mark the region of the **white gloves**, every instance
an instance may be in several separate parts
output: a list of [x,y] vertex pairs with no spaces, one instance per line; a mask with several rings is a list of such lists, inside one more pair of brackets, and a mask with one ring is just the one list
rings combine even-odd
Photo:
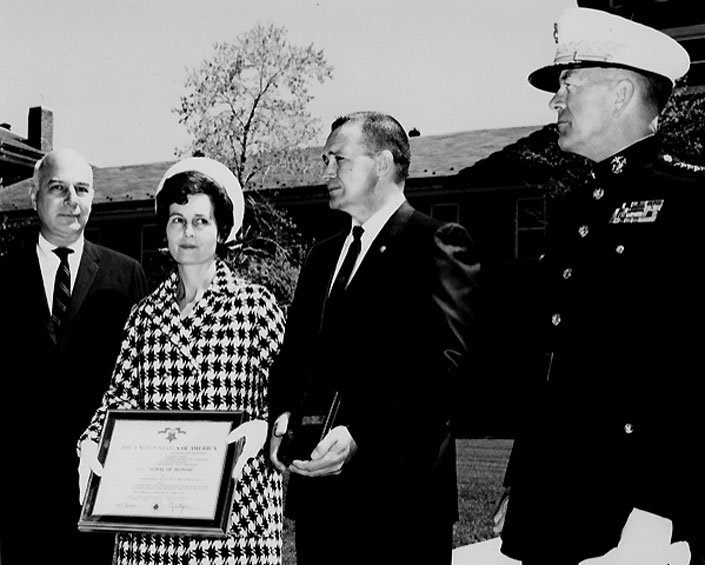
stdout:
[[259,452],[263,447],[267,437],[268,425],[266,421],[262,420],[250,420],[240,425],[229,434],[227,438],[227,443],[243,442],[240,453],[234,468],[232,476],[237,481],[240,477],[245,464]]
[[689,565],[691,556],[688,542],[678,542],[671,545],[672,525],[671,520],[634,508],[631,513],[623,529],[621,538],[617,547],[600,557],[583,560],[580,565]]
[[91,440],[87,439],[81,442],[80,449],[80,458],[78,471],[79,475],[79,504],[83,504],[88,485],[90,474],[92,472],[98,476],[102,476],[103,468],[98,459],[98,451],[99,447],[97,443]]

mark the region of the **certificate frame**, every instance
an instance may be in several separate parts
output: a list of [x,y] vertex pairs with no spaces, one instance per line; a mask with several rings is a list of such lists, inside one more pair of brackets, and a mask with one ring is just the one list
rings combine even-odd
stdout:
[[107,414],[99,445],[98,460],[104,468],[101,477],[91,472],[77,528],[83,532],[99,531],[202,536],[225,538],[231,524],[234,483],[232,473],[242,448],[242,440],[231,443],[224,441],[229,433],[245,420],[242,411],[111,410]]

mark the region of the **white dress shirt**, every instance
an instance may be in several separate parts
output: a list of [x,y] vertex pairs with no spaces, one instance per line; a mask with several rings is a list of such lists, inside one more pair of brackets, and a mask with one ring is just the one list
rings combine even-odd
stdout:
[[[42,276],[49,312],[52,314],[54,285],[56,274],[60,264],[60,258],[52,251],[59,246],[49,243],[44,236],[40,234],[38,239],[37,248],[37,255]],[[71,284],[70,288],[72,294],[84,247],[84,238],[82,235],[77,241],[68,246],[74,252],[68,255],[71,278]]]

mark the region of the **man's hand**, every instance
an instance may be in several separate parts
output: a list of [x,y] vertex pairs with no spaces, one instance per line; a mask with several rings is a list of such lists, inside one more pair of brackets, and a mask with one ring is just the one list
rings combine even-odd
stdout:
[[294,460],[290,467],[291,471],[300,475],[312,477],[336,475],[340,473],[347,462],[353,457],[357,450],[357,444],[345,426],[337,426],[330,431],[319,443],[312,453],[310,461]]
[[288,429],[288,424],[290,416],[290,412],[284,412],[276,419],[272,428],[270,440],[270,459],[275,468],[282,472],[286,471],[286,467],[278,458],[278,450],[282,440]]
[[97,456],[99,447],[97,443],[91,440],[87,439],[81,442],[80,449],[80,458],[78,470],[79,476],[79,504],[83,504],[88,485],[90,474],[92,472],[98,476],[102,476],[103,468],[99,461]]
[[232,477],[237,481],[240,477],[246,463],[255,456],[262,448],[266,440],[268,425],[266,421],[257,419],[242,423],[238,427],[231,431],[227,438],[226,443],[243,442],[240,453],[232,473]]

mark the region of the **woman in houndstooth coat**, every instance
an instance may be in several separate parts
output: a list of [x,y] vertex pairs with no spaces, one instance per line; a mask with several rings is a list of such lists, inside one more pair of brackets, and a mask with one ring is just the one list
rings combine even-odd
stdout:
[[[207,410],[243,410],[246,419],[266,425],[267,409],[268,371],[282,339],[284,317],[269,290],[235,277],[223,261],[216,257],[216,247],[233,239],[242,222],[244,202],[238,181],[224,165],[207,158],[190,158],[176,163],[164,176],[157,190],[156,203],[158,225],[165,226],[169,251],[178,266],[174,273],[133,309],[127,321],[121,349],[108,390],[81,440],[81,486],[84,493],[87,479],[108,409]],[[282,548],[282,481],[261,450],[266,428],[248,439],[234,492],[232,525],[225,539],[133,533],[117,534],[114,561],[119,565],[231,565],[280,564]]]

